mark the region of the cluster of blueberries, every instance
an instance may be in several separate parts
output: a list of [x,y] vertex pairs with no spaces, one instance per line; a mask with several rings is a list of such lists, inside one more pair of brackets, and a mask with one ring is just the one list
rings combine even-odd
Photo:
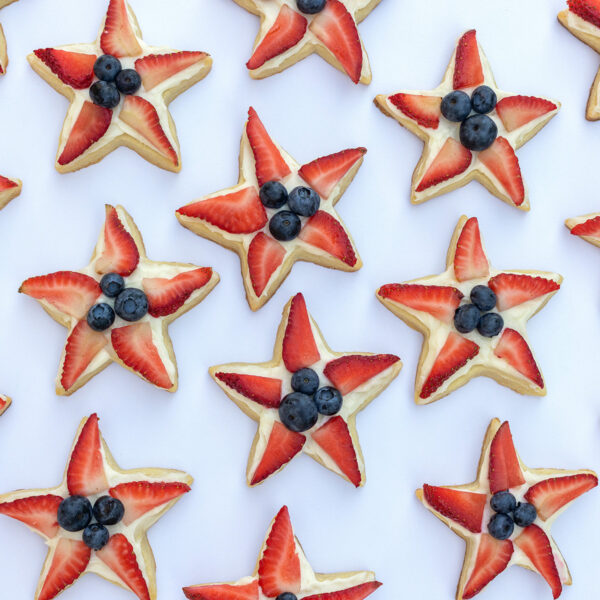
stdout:
[[295,0],[299,11],[308,14],[315,14],[320,12],[324,9],[327,0]]
[[113,109],[120,103],[121,94],[130,95],[135,94],[139,89],[142,83],[141,78],[135,69],[123,69],[119,59],[111,55],[102,55],[96,61],[93,68],[94,73],[99,80],[92,84],[89,90],[90,98],[95,104],[105,108]]
[[320,379],[316,372],[309,368],[304,368],[297,371],[292,375],[291,386],[294,391],[283,398],[279,408],[279,414],[281,421],[285,427],[294,432],[303,432],[309,430],[316,424],[319,415],[332,416],[338,413],[341,409],[343,401],[342,396],[336,388],[328,386],[320,387]]
[[59,505],[57,515],[58,525],[69,532],[76,532],[83,531],[82,538],[84,543],[93,550],[99,551],[108,543],[110,536],[107,526],[115,525],[121,521],[124,515],[124,507],[121,501],[108,495],[98,497],[93,506],[87,497],[75,495],[66,498]]
[[131,322],[138,321],[148,313],[148,300],[145,293],[137,288],[126,288],[124,278],[116,273],[110,273],[103,276],[100,282],[101,291],[109,298],[114,298],[114,307],[105,302],[97,303],[90,308],[87,315],[87,323],[94,331],[103,331],[109,328],[115,321],[115,314],[127,321]]
[[522,527],[527,527],[533,523],[537,517],[537,510],[532,504],[524,502],[518,504],[513,494],[508,491],[502,491],[493,495],[490,502],[490,506],[496,513],[490,520],[488,524],[488,530],[491,536],[499,540],[506,540],[512,535],[515,525]]
[[476,329],[483,336],[491,338],[497,336],[502,330],[504,326],[504,321],[501,315],[495,312],[491,312],[496,305],[497,299],[495,293],[488,287],[484,285],[477,285],[471,291],[470,295],[471,303],[462,305],[455,311],[454,322],[455,328],[461,333],[469,333]]
[[[446,119],[453,122],[460,122],[460,140],[463,146],[472,151],[482,151],[490,147],[497,138],[498,130],[496,123],[487,115],[496,107],[497,97],[495,93],[490,87],[483,85],[475,89],[471,96],[462,91],[453,91],[444,97],[441,104],[441,112]],[[471,115],[472,110],[477,114]]]

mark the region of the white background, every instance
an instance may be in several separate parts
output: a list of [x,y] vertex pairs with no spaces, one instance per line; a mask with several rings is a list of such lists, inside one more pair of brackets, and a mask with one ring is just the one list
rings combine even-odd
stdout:
[[[183,153],[183,171],[176,175],[159,170],[123,147],[92,168],[61,176],[53,168],[57,139],[68,103],[31,70],[24,58],[31,49],[94,40],[107,5],[106,0],[21,0],[0,13],[8,40],[11,64],[0,84],[0,173],[24,179],[24,193],[0,213],[0,386],[15,402],[0,421],[0,491],[57,485],[80,418],[97,410],[105,438],[121,467],[159,466],[185,469],[197,479],[192,491],[149,532],[158,565],[159,600],[182,599],[181,585],[233,580],[251,573],[269,521],[284,503],[289,504],[295,529],[315,570],[326,572],[371,568],[385,585],[373,598],[453,599],[465,544],[418,503],[413,491],[423,483],[456,484],[473,480],[484,433],[491,417],[509,418],[518,450],[528,466],[600,469],[599,374],[600,250],[569,235],[562,222],[568,217],[600,210],[597,188],[600,150],[600,126],[583,119],[588,90],[600,61],[598,56],[559,25],[555,14],[567,4],[561,0],[455,0],[385,0],[360,27],[375,76],[369,87],[355,85],[315,55],[271,79],[254,82],[245,70],[259,20],[229,0],[132,0],[147,42],[212,53],[214,71],[171,105]],[[87,265],[103,220],[103,203],[123,203],[142,231],[150,258],[211,265],[223,279],[205,301],[170,327],[180,373],[179,392],[169,396],[114,364],[68,399],[55,396],[54,379],[66,332],[31,299],[16,293],[21,281],[30,276]],[[400,377],[357,419],[369,480],[360,491],[303,455],[256,490],[245,487],[245,465],[256,426],[211,382],[206,368],[220,362],[269,360],[282,306],[297,291],[304,292],[310,310],[333,349],[397,353],[405,362]],[[344,148],[365,145],[369,150],[363,167],[338,206],[362,256],[365,267],[354,275],[298,263],[275,297],[255,315],[246,304],[236,255],[178,226],[173,210],[197,197],[236,183],[238,144],[249,104],[256,108],[272,136],[301,163]],[[563,288],[530,324],[529,334],[550,393],[544,398],[528,398],[481,377],[431,407],[416,407],[413,402],[413,380],[423,338],[375,301],[377,286],[440,272],[455,223],[462,213],[478,216],[489,255],[495,267],[558,271],[566,277]],[[500,202],[477,183],[414,208],[409,202],[410,177],[423,143],[372,106],[373,96],[405,89],[430,89],[438,85],[459,35],[475,26],[500,86],[511,92],[558,98],[564,105],[558,116],[518,153],[533,208],[527,215]],[[581,599],[596,596],[600,505],[597,489],[581,498],[554,526],[554,536],[571,567],[575,585],[563,597]],[[3,517],[0,521],[0,598],[32,599],[45,553],[42,540],[16,521]],[[489,600],[549,598],[551,593],[540,576],[515,568],[503,574],[480,596]],[[94,576],[86,576],[62,596],[65,600],[126,600],[133,595]]]

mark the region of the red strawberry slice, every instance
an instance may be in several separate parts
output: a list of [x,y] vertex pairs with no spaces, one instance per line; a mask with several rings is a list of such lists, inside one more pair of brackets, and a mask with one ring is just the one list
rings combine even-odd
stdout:
[[96,272],[100,274],[113,273],[115,272],[124,277],[130,276],[137,267],[139,260],[139,251],[135,242],[131,235],[125,228],[119,216],[118,211],[113,207],[107,204],[106,209],[106,216],[104,230],[104,247],[101,256],[96,260],[95,267]]
[[145,578],[139,567],[135,552],[131,544],[123,534],[118,533],[111,536],[106,546],[96,553],[97,557],[130,588],[132,592],[138,596],[139,600],[150,600],[150,596]]
[[319,158],[301,167],[298,173],[322,198],[328,198],[336,186],[354,166],[357,162],[361,160],[367,152],[366,148],[357,148],[342,151],[334,154]]
[[472,162],[472,153],[459,142],[452,138],[448,138],[435,158],[428,168],[416,189],[417,192],[421,192],[439,184],[454,178],[463,173],[468,169]]
[[535,525],[530,525],[514,540],[515,544],[525,553],[535,568],[544,578],[552,589],[554,599],[558,598],[562,592],[562,583],[556,565],[551,545],[547,536],[539,526]]
[[97,105],[89,101],[85,101],[79,114],[74,124],[61,154],[58,160],[58,164],[63,166],[67,165],[83,154],[87,150],[96,142],[102,138],[110,126],[113,114],[112,110]]
[[249,70],[254,70],[260,68],[269,60],[284,53],[302,40],[306,32],[308,24],[307,19],[284,3],[273,25],[256,48],[252,56],[246,65]]
[[544,382],[540,371],[536,363],[532,353],[526,341],[517,331],[507,328],[503,332],[499,342],[494,351],[494,354],[507,362],[520,373],[532,381],[540,388],[544,388]]
[[178,214],[189,217],[202,219],[215,226],[230,233],[250,233],[255,232],[263,228],[268,220],[266,212],[255,187],[252,186],[227,194],[210,198],[189,204],[177,210]]
[[479,353],[479,346],[473,342],[453,332],[451,332],[437,357],[420,393],[420,398],[425,399],[429,397],[441,387],[445,381],[451,377]]
[[102,32],[100,41],[103,52],[118,57],[133,57],[142,54],[142,49],[134,32],[128,12],[126,0],[110,0],[103,32]]
[[135,69],[141,77],[143,86],[146,91],[150,91],[159,84],[184,70],[201,62],[208,56],[205,52],[191,51],[183,51],[167,54],[151,54],[135,61]]
[[499,311],[504,311],[528,301],[556,291],[561,288],[557,282],[546,278],[515,274],[504,273],[496,276],[490,279],[488,285],[494,292],[497,297],[497,306]]
[[396,302],[416,310],[426,312],[443,322],[449,323],[453,321],[456,310],[460,304],[463,294],[455,288],[447,286],[427,286],[415,284],[389,284],[381,287],[378,292],[379,297]]
[[275,598],[283,592],[299,594],[301,583],[301,569],[293,530],[287,506],[283,506],[273,521],[258,568],[259,584],[263,594],[269,598]]
[[84,318],[90,308],[101,294],[100,285],[90,276],[76,272],[68,271],[61,271],[51,274],[29,278],[21,286],[19,291],[39,300],[44,300],[63,313],[79,319]]
[[567,0],[568,4],[569,10],[590,23],[600,28],[600,0]]
[[28,497],[5,503],[0,503],[0,513],[7,516],[20,521],[49,538],[53,538],[58,533],[59,527],[57,519],[57,514],[58,508],[63,499],[62,497],[48,494],[49,495],[34,496]]
[[4,395],[0,395],[0,417],[8,409],[11,403],[11,399]]
[[288,371],[293,373],[303,368],[311,366],[319,360],[320,356],[314,337],[304,297],[300,292],[292,300],[290,306],[288,320],[283,340],[282,353],[283,360]]
[[264,377],[254,375],[231,373],[218,372],[214,376],[226,385],[242,395],[268,408],[278,408],[281,402],[282,381],[280,379]]
[[151,146],[171,162],[176,167],[179,163],[179,159],[160,122],[159,116],[154,106],[147,100],[139,96],[125,96],[122,110],[119,116],[120,120],[128,125],[144,138]]
[[516,488],[524,484],[525,482],[514,445],[512,436],[508,422],[504,422],[497,431],[490,445],[489,466],[489,480],[490,490],[491,494]]
[[485,277],[489,275],[489,265],[482,245],[478,221],[474,216],[466,221],[460,234],[456,246],[454,260],[454,269],[457,280],[462,282],[477,278]]
[[111,338],[114,351],[124,364],[158,387],[166,389],[170,389],[173,385],[165,366],[153,341],[151,326],[146,321],[132,325],[118,328],[111,330]]
[[467,600],[475,596],[497,576],[507,568],[514,551],[513,543],[509,540],[496,540],[491,535],[483,534],[480,539],[475,565],[468,581],[464,589],[462,597]]
[[214,585],[203,585],[184,587],[183,590],[184,594],[188,600],[259,600],[259,590],[258,581],[255,580],[247,584],[241,585],[232,585],[228,584]]
[[77,324],[68,337],[65,349],[65,354],[62,366],[61,383],[64,390],[68,392],[73,387],[92,361],[103,348],[107,345],[108,341],[104,333],[95,331],[88,325],[86,320],[81,320]]
[[283,425],[277,421],[275,421],[263,456],[254,473],[251,478],[251,485],[254,486],[264,481],[271,475],[279,470],[285,465],[301,451],[306,441],[306,437],[302,434],[290,431]]
[[423,492],[426,502],[436,511],[474,533],[481,533],[484,510],[487,503],[487,498],[486,494],[477,493],[443,487],[432,486],[425,484],[423,487]]
[[0,192],[6,191],[6,190],[14,188],[18,186],[17,182],[7,178],[3,176],[0,176]]
[[442,98],[435,96],[429,96],[413,94],[399,93],[389,97],[389,101],[399,110],[422,126],[427,128],[436,129],[438,128],[441,115],[441,102]]
[[458,89],[474,87],[484,83],[484,75],[475,30],[470,30],[463,35],[458,43],[456,51],[455,68],[453,80],[454,90]]
[[337,219],[325,211],[319,210],[306,223],[302,229],[298,237],[307,244],[317,247],[333,256],[353,268],[357,262],[357,258],[351,242],[346,232],[343,227]]
[[552,111],[556,110],[557,106],[553,103],[547,100],[541,98],[518,95],[504,98],[497,103],[496,108],[498,115],[507,131],[511,132]]
[[508,195],[516,206],[520,206],[523,202],[525,198],[525,191],[518,159],[513,148],[505,137],[498,137],[490,148],[479,153],[479,159],[491,172],[498,180]]
[[38,596],[36,596],[37,600],[51,600],[80,577],[87,567],[89,563],[91,555],[91,549],[86,546],[82,541],[65,538],[60,538],[52,557],[52,561],[50,565],[41,589]]
[[366,356],[362,355],[344,356],[339,358],[328,363],[324,370],[325,376],[329,379],[342,395],[348,394],[361,385],[381,373],[400,360],[396,355],[385,354]]
[[248,251],[248,263],[249,275],[255,295],[259,298],[266,288],[273,274],[279,267],[282,263],[286,254],[285,248],[277,241],[260,231],[250,243]]
[[305,596],[303,600],[363,600],[377,590],[382,584],[376,581],[372,581],[342,590],[326,593],[322,593],[309,596]]
[[571,234],[579,236],[586,237],[600,238],[600,215],[589,219],[581,223],[576,225],[570,230]]
[[144,278],[141,283],[148,300],[149,306],[148,311],[151,316],[156,317],[171,315],[182,307],[192,294],[206,285],[212,277],[212,268],[197,268],[180,274],[170,279],[162,278]]
[[33,51],[36,57],[40,60],[64,83],[76,89],[86,89],[91,85],[94,77],[93,68],[97,57],[93,55],[76,52],[72,52],[59,49],[46,48]]
[[361,77],[363,62],[363,51],[355,20],[343,3],[338,0],[327,0],[325,7],[313,20],[309,27],[310,31],[321,41],[339,62],[344,70],[350,77],[354,83],[358,83]]
[[541,481],[530,488],[525,495],[525,499],[536,507],[538,516],[544,521],[548,519],[559,510],[586,492],[594,488],[598,485],[598,479],[594,474],[587,473],[569,476],[552,478]]
[[109,494],[113,497],[119,499],[123,504],[125,508],[125,512],[122,520],[125,525],[129,525],[148,512],[177,498],[190,491],[190,487],[186,484],[178,482],[160,482],[138,481],[134,482],[124,483],[110,489]]

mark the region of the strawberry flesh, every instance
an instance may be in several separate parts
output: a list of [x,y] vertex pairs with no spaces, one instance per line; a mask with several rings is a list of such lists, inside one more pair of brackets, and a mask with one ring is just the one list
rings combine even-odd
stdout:
[[497,297],[497,304],[498,310],[503,311],[519,305],[523,303],[556,291],[561,288],[557,282],[546,278],[515,274],[504,273],[496,276],[489,280],[488,286],[493,290]]
[[94,77],[93,69],[97,56],[82,53],[66,51],[59,49],[46,48],[33,51],[36,57],[40,60],[64,83],[75,89],[86,89],[91,85]]
[[298,237],[307,244],[318,248],[333,256],[351,267],[355,266],[358,260],[351,242],[346,232],[343,227],[337,219],[327,212],[319,210],[306,222]]
[[491,494],[495,494],[501,491],[505,491],[519,487],[525,483],[525,482],[514,445],[510,427],[508,422],[504,422],[497,431],[490,445],[489,462],[489,482]]
[[542,98],[523,96],[518,95],[504,98],[497,103],[496,110],[506,130],[511,132],[550,112],[556,110],[557,106],[553,103]]
[[60,538],[55,548],[49,568],[40,591],[36,596],[37,600],[51,600],[80,577],[87,567],[89,563],[91,555],[91,550],[81,541],[64,538]]
[[259,590],[258,581],[255,580],[247,584],[240,585],[230,584],[206,585],[191,586],[183,588],[184,595],[190,600],[259,600]]
[[176,75],[182,71],[203,61],[208,56],[205,52],[183,51],[174,53],[162,54],[151,54],[139,59],[135,61],[135,69],[141,77],[143,86],[146,91],[150,91],[155,87],[170,78]]
[[291,301],[286,329],[283,340],[282,355],[285,366],[292,374],[303,368],[313,365],[321,358],[314,338],[310,320],[303,295],[299,293]]
[[249,275],[254,293],[258,297],[260,297],[268,285],[274,272],[279,268],[283,261],[286,253],[285,248],[277,241],[260,231],[250,243],[248,251],[248,263]]
[[515,369],[520,373],[532,381],[540,388],[544,389],[544,382],[542,376],[527,342],[517,331],[507,328],[504,331],[494,351],[495,355],[509,363]]
[[518,159],[513,148],[506,138],[499,136],[489,148],[479,153],[479,159],[491,172],[499,182],[512,201],[516,206],[520,206],[523,202],[525,198],[525,191]]
[[377,590],[382,584],[376,581],[375,581],[362,584],[345,589],[326,593],[321,593],[309,596],[305,596],[302,600],[363,600]]
[[568,4],[569,10],[586,21],[600,28],[600,0],[567,0]]
[[6,190],[14,188],[18,186],[18,183],[14,181],[3,176],[0,176],[0,192],[6,191]]
[[459,41],[456,50],[455,69],[453,79],[453,85],[455,90],[465,88],[476,87],[484,82],[484,75],[475,30],[470,30],[463,35]]
[[106,205],[106,217],[104,229],[104,247],[102,253],[95,263],[95,269],[98,274],[117,273],[124,277],[130,276],[137,267],[139,260],[139,251],[135,242],[131,235],[125,228],[119,216],[118,212],[113,206]]
[[329,362],[324,369],[324,375],[329,379],[342,395],[348,394],[364,383],[375,377],[399,361],[397,356],[386,354],[388,355],[360,355],[344,356]]
[[231,373],[218,372],[214,376],[226,385],[242,395],[268,408],[279,408],[281,401],[282,382],[280,379],[264,377],[254,375]]
[[432,486],[425,484],[423,487],[423,492],[426,502],[436,511],[474,533],[481,533],[484,510],[487,503],[487,498],[486,494],[471,492],[443,487]]
[[48,538],[54,538],[59,530],[57,515],[58,508],[63,500],[61,496],[49,495],[32,496],[5,503],[0,503],[0,513],[7,516],[20,521],[39,532]]
[[448,138],[435,158],[428,168],[416,189],[417,192],[422,192],[432,187],[454,178],[463,173],[468,169],[472,162],[472,153],[459,142],[452,138]]
[[485,277],[489,275],[489,265],[482,245],[478,221],[474,216],[466,221],[460,234],[456,246],[454,260],[453,260],[455,275],[458,281],[463,282],[473,279]]
[[125,57],[132,57],[142,54],[142,49],[135,34],[129,17],[126,0],[110,0],[103,32],[100,40],[102,51],[106,54],[112,55],[118,58]]
[[505,570],[509,563],[514,551],[513,543],[509,540],[498,540],[487,534],[483,534],[480,538],[478,551],[475,564],[463,592],[462,598],[467,600],[475,596],[497,576]]
[[584,237],[589,237],[600,238],[600,215],[595,217],[591,218],[584,222],[576,225],[571,229],[571,234]]
[[423,127],[434,129],[438,128],[441,116],[441,98],[436,96],[429,96],[413,94],[399,93],[389,97],[389,101],[400,111]]

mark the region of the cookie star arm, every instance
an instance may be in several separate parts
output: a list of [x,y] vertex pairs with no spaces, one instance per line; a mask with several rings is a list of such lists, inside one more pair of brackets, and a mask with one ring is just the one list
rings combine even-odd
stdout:
[[6,412],[10,406],[12,402],[11,398],[3,394],[0,394],[0,416]]
[[577,236],[594,245],[600,247],[600,213],[592,213],[579,217],[571,218],[567,219],[565,223],[571,234]]
[[20,195],[22,188],[22,184],[21,180],[8,178],[6,177],[0,176],[0,210],[6,206],[13,199]]

